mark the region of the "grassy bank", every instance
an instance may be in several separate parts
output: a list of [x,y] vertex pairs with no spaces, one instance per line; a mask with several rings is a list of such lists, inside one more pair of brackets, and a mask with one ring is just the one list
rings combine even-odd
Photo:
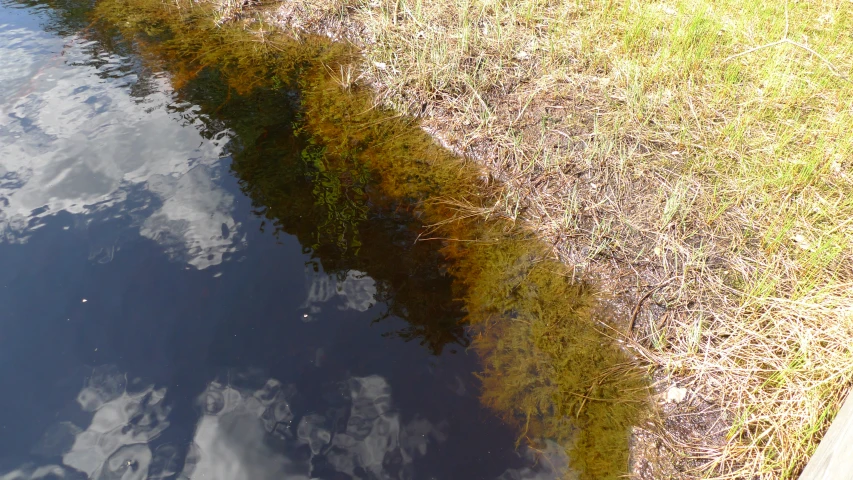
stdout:
[[[455,203],[456,208],[520,226],[545,241],[574,277],[594,280],[610,299],[625,324],[612,332],[654,366],[662,391],[674,383],[688,390],[684,402],[662,406],[660,419],[639,432],[637,473],[646,472],[643,460],[661,454],[651,478],[661,478],[669,461],[671,475],[732,478],[795,478],[831,420],[853,377],[853,134],[853,84],[847,76],[853,66],[853,6],[844,1],[784,2],[689,1],[572,3],[567,1],[403,0],[310,0],[260,5],[227,0],[216,5],[217,24],[251,22],[255,49],[275,51],[268,29],[283,28],[298,38],[317,31],[357,41],[363,56],[328,64],[324,70],[341,92],[360,84],[373,87],[378,103],[421,118],[424,127],[451,148],[477,159],[486,168],[487,202]],[[523,331],[551,341],[536,347],[547,354],[549,374],[569,376],[573,370],[558,345],[571,345],[573,336],[548,335],[555,324],[567,324],[573,315],[556,320],[532,313],[524,320],[542,322]],[[592,391],[594,383],[564,388],[566,413],[590,411],[586,402],[569,402],[572,393]],[[518,346],[486,341],[483,352],[510,352]],[[498,406],[522,401],[508,394],[490,399]],[[486,318],[507,312],[492,304]],[[406,190],[406,176],[397,176],[397,189]],[[239,68],[249,71],[260,67],[252,60]],[[363,133],[369,122],[351,130]],[[500,288],[481,291],[500,295]]]
[[699,476],[733,478],[793,478],[804,465],[835,413],[853,375],[853,171],[853,84],[848,76],[853,66],[853,7],[848,1],[610,1],[606,2],[453,0],[309,0],[282,3],[272,18],[297,33],[311,29],[346,35],[363,45],[365,60],[340,70],[340,77],[374,85],[381,103],[424,118],[425,126],[450,146],[481,160],[504,190],[488,213],[518,221],[554,245],[557,256],[589,278],[597,278],[624,307],[625,323],[636,323],[630,345],[656,366],[663,388],[675,382],[689,390],[685,403],[665,407],[660,424],[649,431],[685,457],[683,464]]

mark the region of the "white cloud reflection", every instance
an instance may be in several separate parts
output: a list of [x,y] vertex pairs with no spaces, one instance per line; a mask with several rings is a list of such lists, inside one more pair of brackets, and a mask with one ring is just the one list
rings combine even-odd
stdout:
[[529,465],[519,468],[508,469],[495,480],[573,480],[579,478],[578,472],[570,468],[569,460],[564,448],[552,440],[546,440],[544,450],[534,450],[528,447],[524,448],[523,455]]
[[[401,424],[400,416],[392,408],[390,384],[382,377],[374,375],[366,377],[354,377],[349,380],[350,394],[352,403],[345,431],[337,433],[331,440],[329,449],[325,454],[327,461],[338,471],[357,478],[357,468],[369,473],[369,477],[377,479],[408,478],[405,474],[416,457],[426,455],[429,443],[446,441],[446,423],[435,426],[423,419],[415,419],[407,424]],[[389,472],[389,466],[395,470]]]
[[321,312],[323,304],[336,298],[342,301],[337,308],[341,310],[354,310],[362,312],[366,311],[374,305],[377,291],[376,282],[364,272],[353,270],[347,271],[345,277],[341,279],[323,272],[315,272],[310,268],[306,270],[307,274],[308,293],[305,300],[300,308],[305,309],[308,313],[303,314],[303,321],[311,321],[315,319],[313,315]]
[[[429,443],[445,441],[447,424],[434,425],[423,419],[415,419],[404,425],[392,406],[390,386],[384,378],[376,375],[365,377],[352,377],[346,383],[351,404],[345,429],[335,431],[334,419],[317,413],[303,415],[294,431],[292,423],[294,419],[288,400],[294,393],[272,378],[258,391],[246,391],[212,381],[199,400],[204,412],[195,432],[192,452],[180,477],[187,480],[238,480],[283,478],[308,480],[313,477],[314,457],[324,457],[326,464],[338,472],[347,474],[354,478],[359,477],[358,471],[368,472],[369,478],[378,479],[409,478],[412,460],[426,454]],[[310,448],[310,459],[299,462],[287,454],[300,444]]]
[[[159,449],[153,453],[149,445],[170,425],[168,418],[171,409],[163,404],[166,389],[155,389],[150,386],[128,385],[126,377],[113,366],[106,365],[94,369],[86,384],[77,397],[77,403],[83,411],[93,413],[88,428],[82,429],[70,422],[63,421],[48,430],[40,443],[33,448],[33,452],[49,458],[61,457],[62,465],[24,466],[1,476],[0,480],[17,480],[64,477],[79,478],[81,473],[90,479],[144,480],[148,478],[163,478],[164,468],[170,462],[162,460],[169,449]],[[160,457],[158,462],[153,462],[155,456]]]
[[4,475],[0,475],[0,480],[39,480],[47,478],[53,479],[58,478],[65,478],[67,472],[63,468],[57,465],[50,465],[35,467],[31,465],[25,465]]
[[225,253],[240,247],[244,239],[238,235],[239,225],[232,217],[234,197],[215,183],[219,161],[231,136],[226,130],[208,140],[200,134],[200,121],[181,126],[178,118],[165,107],[173,103],[168,82],[164,77],[146,79],[153,88],[143,97],[131,95],[130,90],[138,80],[125,58],[105,53],[93,58],[93,43],[77,36],[62,40],[43,33],[0,24],[0,241],[24,243],[38,222],[32,219],[64,211],[79,215],[124,206],[131,192],[143,187],[160,207],[138,221],[141,234],[162,243],[171,257],[202,269],[220,263]]
[[284,440],[287,436],[293,415],[288,404],[286,391],[278,381],[271,379],[259,390],[252,392],[241,391],[231,386],[212,381],[199,399],[204,412],[198,423],[194,434],[192,451],[179,478],[187,480],[243,480],[285,478],[297,480],[308,480],[307,467],[292,461],[287,454]]
[[25,465],[0,476],[0,480],[19,480],[47,478],[73,478],[134,480],[176,478],[180,480],[307,480],[315,478],[314,465],[324,465],[325,475],[331,470],[357,478],[364,475],[376,480],[412,478],[415,459],[426,455],[430,445],[445,442],[449,425],[444,421],[437,425],[417,417],[405,424],[393,405],[391,387],[382,376],[354,377],[331,387],[330,395],[339,397],[345,403],[313,405],[325,412],[294,413],[290,407],[297,390],[274,379],[268,379],[260,388],[249,389],[216,380],[209,382],[196,402],[200,415],[196,422],[191,443],[183,446],[157,441],[175,419],[169,419],[171,408],[166,400],[166,389],[130,382],[114,365],[95,368],[76,399],[80,409],[93,415],[85,430],[65,420],[49,428],[33,452],[47,458],[61,458],[62,464]]
[[158,437],[169,425],[167,418],[170,411],[162,402],[166,392],[165,388],[157,390],[150,386],[136,391],[127,391],[126,377],[111,367],[96,368],[86,387],[78,394],[77,401],[83,410],[94,413],[91,423],[86,430],[76,434],[70,449],[62,455],[63,464],[86,473],[89,478],[120,478],[124,480],[146,480],[153,455],[148,443]]

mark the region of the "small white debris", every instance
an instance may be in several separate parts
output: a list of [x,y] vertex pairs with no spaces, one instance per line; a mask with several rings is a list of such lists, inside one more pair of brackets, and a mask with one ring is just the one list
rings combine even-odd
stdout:
[[687,394],[687,389],[678,387],[674,385],[668,389],[666,396],[666,403],[681,403],[685,398]]
[[303,314],[303,318],[307,318],[310,316],[307,314]]
[[84,303],[88,302],[87,301],[87,299],[83,298],[81,302]]
[[811,245],[804,235],[800,234],[798,234],[793,237],[793,240],[797,243],[799,247],[805,250],[809,250],[811,249]]
[[380,70],[384,70],[383,71],[387,69],[387,64],[383,62],[377,62],[375,61],[374,60],[373,65]]
[[841,173],[842,167],[841,163],[837,161],[833,161],[831,165],[830,166],[831,171],[836,174]]

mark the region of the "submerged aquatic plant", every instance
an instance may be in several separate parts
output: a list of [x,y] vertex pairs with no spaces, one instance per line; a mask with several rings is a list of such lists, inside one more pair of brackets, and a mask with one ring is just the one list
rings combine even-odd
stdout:
[[[211,10],[202,5],[164,4],[154,0],[103,0],[97,8],[101,18],[137,39],[143,53],[163,60],[179,86],[190,88],[205,75],[216,75],[227,90],[217,97],[223,110],[255,95],[272,95],[299,107],[299,133],[273,122],[234,126],[240,140],[234,155],[234,169],[263,215],[279,228],[305,238],[328,271],[338,267],[367,270],[398,310],[391,312],[408,320],[412,329],[399,335],[404,338],[420,338],[437,354],[447,342],[465,343],[457,298],[474,333],[473,346],[482,357],[482,400],[519,429],[519,440],[535,445],[544,439],[556,439],[566,448],[574,475],[591,479],[615,478],[627,472],[630,429],[640,418],[648,396],[645,374],[603,330],[608,318],[606,307],[590,285],[573,280],[566,267],[553,259],[549,249],[500,218],[486,218],[495,194],[473,165],[443,149],[411,119],[394,116],[376,107],[369,92],[329,74],[354,61],[352,48],[311,36],[300,41],[265,33],[262,42],[253,32],[256,24],[214,26]],[[380,269],[371,257],[404,252],[400,259],[410,258],[418,251],[403,282]],[[445,305],[435,305],[433,292],[424,291],[446,283],[442,273],[423,275],[419,265],[439,266],[447,262],[455,279],[454,293],[447,292]],[[418,225],[429,225],[414,248],[415,235],[378,232],[363,227],[373,214],[392,220],[389,226],[413,233]],[[293,212],[310,213],[316,221],[307,233]],[[257,110],[273,116],[275,109],[263,106]],[[292,99],[283,84],[293,87]]]
[[571,468],[583,479],[616,478],[628,470],[630,428],[642,415],[648,396],[646,376],[615,342],[603,335],[599,323],[608,315],[592,286],[573,281],[566,266],[548,258],[537,244],[527,239],[508,238],[500,231],[498,241],[469,244],[455,250],[455,273],[465,287],[467,318],[477,335],[474,344],[483,359],[483,401],[506,419],[519,427],[520,436],[534,444],[544,438],[556,439],[568,447]]
[[568,450],[571,468],[580,478],[597,479],[616,478],[628,471],[630,429],[642,415],[649,395],[646,374],[603,330],[609,314],[592,286],[572,280],[568,267],[554,260],[544,246],[501,219],[485,221],[482,216],[469,214],[490,201],[490,196],[473,167],[445,152],[414,124],[370,109],[369,97],[343,92],[320,76],[303,89],[306,131],[321,132],[329,152],[359,152],[351,158],[371,166],[379,179],[378,188],[385,197],[415,201],[431,226],[422,239],[441,242],[456,281],[456,288],[466,311],[466,321],[475,332],[473,345],[482,358],[483,401],[519,429],[519,439],[534,444],[546,438],[559,440]]

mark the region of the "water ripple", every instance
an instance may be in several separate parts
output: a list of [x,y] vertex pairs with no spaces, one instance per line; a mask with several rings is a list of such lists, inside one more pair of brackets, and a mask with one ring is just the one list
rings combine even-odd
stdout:
[[[112,218],[122,215],[141,202],[153,206],[140,217],[138,209],[132,226],[143,236],[161,243],[170,257],[201,269],[221,263],[224,254],[244,247],[245,237],[233,217],[234,197],[217,184],[231,132],[224,130],[210,134],[210,122],[197,115],[197,109],[176,102],[167,78],[142,70],[135,59],[104,51],[100,44],[79,34],[63,38],[7,23],[0,26],[0,158],[4,158],[0,173],[0,242],[23,243],[42,222],[42,218],[62,211],[92,219],[107,211]],[[113,260],[116,244],[91,246],[90,259],[103,263]],[[194,128],[180,128],[189,122]]]

